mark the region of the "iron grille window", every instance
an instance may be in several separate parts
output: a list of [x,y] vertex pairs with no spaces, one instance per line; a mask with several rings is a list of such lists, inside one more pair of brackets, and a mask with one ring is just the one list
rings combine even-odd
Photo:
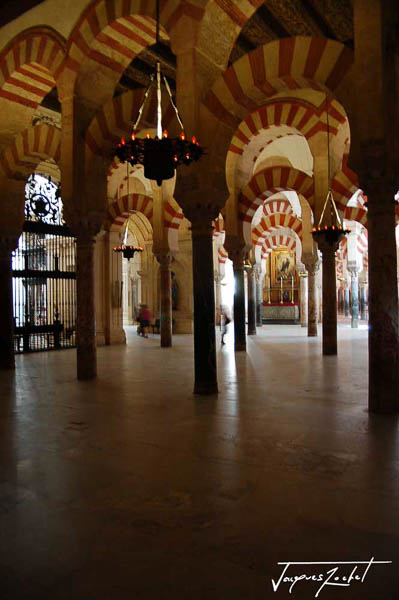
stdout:
[[22,234],[12,259],[14,308],[14,342],[15,352],[25,352],[75,347],[76,315],[76,250],[75,239],[63,220],[60,188],[43,175],[34,174],[29,177],[25,192],[25,220]]

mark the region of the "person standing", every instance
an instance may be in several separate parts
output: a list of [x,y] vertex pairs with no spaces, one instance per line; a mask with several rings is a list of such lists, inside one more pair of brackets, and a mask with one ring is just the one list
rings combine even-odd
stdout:
[[140,332],[143,337],[148,338],[148,332],[151,319],[151,313],[146,304],[142,304],[139,317],[140,327]]

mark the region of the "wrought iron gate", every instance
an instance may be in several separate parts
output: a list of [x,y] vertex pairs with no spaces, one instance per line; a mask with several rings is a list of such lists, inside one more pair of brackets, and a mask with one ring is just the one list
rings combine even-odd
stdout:
[[14,310],[14,344],[15,352],[25,352],[75,347],[76,299],[75,238],[62,220],[62,205],[57,188],[51,181],[36,175],[29,178],[27,186],[25,209],[25,221],[22,234],[12,258]]

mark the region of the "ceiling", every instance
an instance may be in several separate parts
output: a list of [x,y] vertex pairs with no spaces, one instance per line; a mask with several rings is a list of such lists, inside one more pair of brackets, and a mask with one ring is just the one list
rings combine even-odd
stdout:
[[[321,36],[340,41],[353,47],[353,9],[351,0],[267,0],[262,4],[245,25],[237,39],[230,56],[230,64],[257,47],[278,38],[300,35]],[[116,88],[114,96],[118,96],[129,90],[145,87],[149,84],[149,75],[154,72],[156,61],[160,60],[163,73],[167,76],[172,90],[175,90],[176,68],[176,57],[172,52],[168,42],[161,43],[144,49],[131,63],[124,72]],[[54,110],[60,111],[60,105],[58,101],[56,88],[43,101],[43,105]]]
[[37,5],[42,3],[45,0],[7,0],[9,1],[0,0],[0,27],[2,27]]

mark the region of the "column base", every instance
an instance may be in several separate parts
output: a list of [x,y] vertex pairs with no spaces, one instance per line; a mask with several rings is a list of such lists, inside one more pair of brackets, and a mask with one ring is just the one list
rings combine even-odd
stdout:
[[217,394],[218,392],[218,386],[216,382],[202,382],[198,383],[195,383],[194,390],[194,394],[203,395],[208,395]]
[[235,352],[240,351],[246,351],[246,344],[244,343],[236,343],[234,347]]
[[337,355],[337,348],[323,348],[323,355],[327,355],[325,356],[332,355]]
[[77,378],[80,381],[85,381],[89,380],[94,379],[96,378],[97,374],[96,372],[90,372],[92,373],[86,372],[79,373],[78,371]]
[[256,335],[257,331],[256,333],[256,329],[254,330],[248,330],[247,336],[248,335]]
[[11,360],[11,359],[9,360],[0,362],[0,370],[15,370],[15,360]]

